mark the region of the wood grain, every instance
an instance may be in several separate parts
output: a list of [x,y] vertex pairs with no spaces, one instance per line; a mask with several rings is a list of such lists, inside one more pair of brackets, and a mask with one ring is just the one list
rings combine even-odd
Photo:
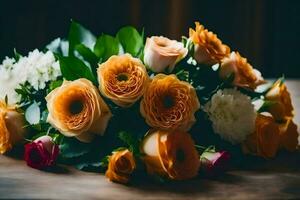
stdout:
[[[299,170],[300,159],[299,152],[288,156],[282,155],[277,158],[258,167],[254,167],[251,171],[243,170],[237,170],[231,171],[218,178],[211,179],[199,178],[189,181],[161,184],[146,181],[142,182],[137,182],[129,186],[111,183],[102,174],[82,172],[66,166],[59,166],[51,172],[40,171],[27,167],[23,161],[10,157],[4,156],[0,156],[0,199],[107,199],[128,199],[132,200],[137,199],[154,199],[158,200],[165,199],[256,199],[296,199],[300,198],[300,168]],[[300,124],[300,80],[288,80],[287,84],[292,96],[294,105],[297,111],[295,121]]]

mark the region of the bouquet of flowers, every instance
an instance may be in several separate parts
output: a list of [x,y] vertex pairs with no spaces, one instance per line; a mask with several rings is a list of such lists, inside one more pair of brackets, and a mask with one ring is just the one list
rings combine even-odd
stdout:
[[134,28],[129,26],[121,28],[114,37],[103,33],[97,38],[89,30],[72,20],[67,38],[57,38],[40,51],[35,49],[26,56],[20,55],[15,49],[13,58],[6,57],[0,66],[0,153],[4,154],[13,149],[21,149],[28,166],[38,169],[48,168],[57,163],[71,165],[83,170],[103,172],[109,180],[125,184],[138,173],[146,173],[153,177],[174,180],[185,180],[201,175],[214,175],[224,170],[230,161],[237,161],[249,159],[248,154],[268,159],[274,157],[279,150],[295,151],[298,146],[298,136],[297,127],[293,120],[293,107],[283,76],[273,83],[266,82],[259,71],[255,69],[236,51],[232,51],[213,33],[196,21],[196,28],[190,28],[188,37],[183,36],[181,42],[160,36],[144,37],[144,32],[139,32]]

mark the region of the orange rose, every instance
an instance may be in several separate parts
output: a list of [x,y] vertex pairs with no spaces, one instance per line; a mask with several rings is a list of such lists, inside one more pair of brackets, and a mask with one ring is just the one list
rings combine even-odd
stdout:
[[280,80],[277,80],[272,87],[268,92],[265,97],[266,101],[271,101],[270,107],[269,105],[268,110],[273,116],[276,120],[281,121],[285,119],[285,117],[292,117],[294,116],[293,112],[293,108],[290,95],[285,84]]
[[218,38],[216,34],[205,29],[203,25],[202,24],[201,26],[199,22],[196,22],[196,27],[194,31],[191,27],[189,31],[189,36],[190,40],[194,43],[194,56],[195,60],[199,63],[203,63],[208,65],[212,65],[220,62],[222,59],[230,54],[230,48],[226,45],[222,44],[222,41]]
[[243,145],[243,149],[244,153],[248,153],[264,157],[265,158],[271,158],[275,156],[279,147],[280,137],[279,133],[280,131],[278,126],[275,122],[272,116],[265,116],[261,114],[258,114],[256,120],[256,126],[255,131],[253,134],[249,135]]
[[142,143],[141,149],[144,154],[143,160],[146,166],[147,172],[150,174],[154,174],[176,180],[180,180],[189,179],[197,176],[200,164],[200,158],[198,153],[194,145],[194,142],[191,137],[188,133],[176,131],[172,132],[164,131],[150,131],[146,136]]
[[240,87],[244,87],[252,89],[254,89],[259,85],[265,82],[261,75],[261,74],[258,70],[254,69],[253,68],[247,61],[247,59],[242,57],[238,52],[232,52],[229,57],[224,58],[222,61],[220,69],[220,76],[223,80],[224,79],[228,78],[231,74],[234,74],[234,77],[233,84]]
[[293,122],[292,118],[288,117],[290,118],[286,118],[285,122],[280,124],[279,123],[280,133],[280,146],[288,150],[289,151],[294,151],[297,149],[298,145],[298,138],[299,134],[297,130],[297,125]]
[[150,37],[152,38],[147,38],[145,47],[144,52],[144,61],[145,63],[152,71],[157,72],[163,72],[167,70],[169,72],[173,71],[175,64],[178,62],[187,55],[188,51],[184,46],[183,44],[175,40],[171,40],[167,38],[160,36],[161,37],[155,36]]
[[98,134],[103,135],[107,126],[108,122],[112,115],[108,107],[99,94],[97,89],[89,80],[85,79],[79,79],[74,81],[66,81],[59,87],[50,92],[46,97],[49,113],[47,121],[64,135],[70,137],[75,136],[79,140],[83,142],[89,142],[94,138],[94,134]]
[[107,61],[99,66],[98,70],[99,88],[101,93],[106,97],[112,100],[113,102],[122,107],[128,107],[135,103],[143,94],[149,81],[149,78],[145,67],[139,59],[134,58],[129,54],[125,54],[123,55],[110,57]]
[[193,114],[200,108],[200,104],[197,97],[195,90],[188,82],[181,81],[174,75],[169,75],[159,74],[154,77],[152,81],[149,85],[145,93],[140,105],[140,111],[142,115],[146,120],[147,124],[152,127],[164,130],[179,130],[186,131],[190,129],[196,120]]
[[16,107],[14,106],[8,106],[5,102],[1,101],[0,102],[0,153],[3,154],[12,149],[13,146],[21,142],[26,133],[26,131],[24,127],[25,126],[25,122],[24,115],[16,111]]
[[113,155],[109,157],[109,163],[108,168],[105,174],[107,178],[111,181],[122,183],[126,183],[128,182],[131,175],[135,169],[136,167],[135,161],[133,155],[130,151],[126,149],[121,151],[113,152]]

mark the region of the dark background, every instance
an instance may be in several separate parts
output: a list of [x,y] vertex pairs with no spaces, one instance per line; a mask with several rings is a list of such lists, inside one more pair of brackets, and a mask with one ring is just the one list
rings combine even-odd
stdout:
[[14,46],[22,55],[35,48],[42,49],[48,42],[57,37],[66,36],[71,18],[80,22],[94,33],[99,35],[102,33],[115,34],[119,28],[125,25],[135,25],[140,31],[144,26],[146,35],[163,35],[175,39],[180,39],[181,35],[188,35],[188,27],[194,27],[194,21],[199,21],[212,31],[218,34],[222,41],[230,46],[232,50],[238,50],[252,65],[261,70],[265,77],[274,77],[283,74],[291,78],[296,77],[300,78],[300,66],[299,62],[300,54],[300,0],[109,0],[105,1],[97,0],[14,0],[0,0],[0,60],[6,55],[12,55]]

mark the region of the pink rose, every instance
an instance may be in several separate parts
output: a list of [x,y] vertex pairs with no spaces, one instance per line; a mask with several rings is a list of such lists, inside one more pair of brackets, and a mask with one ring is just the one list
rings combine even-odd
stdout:
[[27,163],[27,165],[33,168],[40,169],[48,167],[53,165],[58,156],[59,152],[59,148],[58,145],[54,144],[51,137],[49,136],[43,136],[38,138],[31,143],[29,143],[25,145],[25,151],[24,158]]
[[230,155],[227,151],[217,152],[213,152],[205,151],[200,157],[201,166],[201,170],[205,173],[205,175],[211,176],[216,175],[223,172],[223,171],[227,169],[229,163]]
[[179,42],[175,40],[171,40],[165,37],[159,36],[153,36],[149,38],[147,38],[144,51],[144,62],[152,71],[157,72],[163,72],[165,71],[172,72],[177,62],[181,60],[187,55],[188,51],[184,46],[183,43]]

